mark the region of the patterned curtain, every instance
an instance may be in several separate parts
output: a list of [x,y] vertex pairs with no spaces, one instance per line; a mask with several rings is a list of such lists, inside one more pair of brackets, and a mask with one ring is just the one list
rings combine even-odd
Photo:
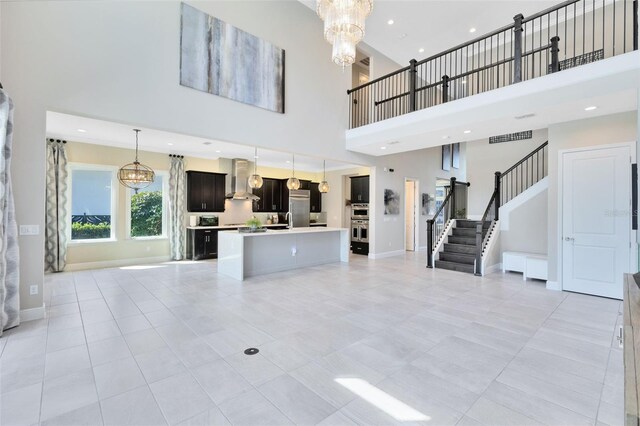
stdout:
[[46,187],[46,217],[45,240],[45,270],[55,272],[60,272],[64,270],[66,263],[67,239],[67,195],[68,189],[67,178],[68,174],[67,165],[67,158],[64,141],[49,139],[47,143],[47,164]]
[[13,116],[13,102],[0,86],[0,246],[0,337],[4,330],[19,325],[20,302],[19,297],[19,257],[18,242],[10,170],[12,146]]
[[183,156],[170,155],[169,190],[169,232],[171,256],[171,260],[180,260],[184,259],[185,253],[185,240],[186,232],[184,220],[185,198],[185,174]]

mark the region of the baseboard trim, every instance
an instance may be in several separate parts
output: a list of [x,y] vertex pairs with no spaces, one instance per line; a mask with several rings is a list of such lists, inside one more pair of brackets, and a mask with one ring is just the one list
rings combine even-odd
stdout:
[[373,260],[403,255],[407,252],[404,250],[395,250],[397,251],[393,251],[378,253],[369,253],[368,255],[369,259],[373,259]]
[[155,257],[134,258],[128,259],[122,259],[106,261],[90,262],[67,264],[64,271],[71,271],[69,272],[95,269],[100,269],[134,265],[167,262],[171,260],[170,256],[157,256]]
[[42,307],[20,310],[20,322],[25,322],[42,319],[45,317],[45,306],[43,302]]
[[562,287],[561,284],[556,281],[547,281],[546,284],[546,288],[549,290],[562,291]]
[[486,267],[484,273],[487,274],[495,272],[501,272],[502,270],[502,263],[499,263]]
[[417,251],[426,251],[427,247],[428,246],[419,246]]

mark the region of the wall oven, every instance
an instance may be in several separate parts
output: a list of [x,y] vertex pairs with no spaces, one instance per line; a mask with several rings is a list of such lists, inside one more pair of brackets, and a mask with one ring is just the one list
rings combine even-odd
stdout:
[[351,205],[352,211],[351,216],[352,220],[358,219],[363,220],[368,220],[369,218],[369,204],[353,204]]
[[368,229],[369,221],[367,220],[352,219],[351,232],[351,242],[369,243],[368,236]]

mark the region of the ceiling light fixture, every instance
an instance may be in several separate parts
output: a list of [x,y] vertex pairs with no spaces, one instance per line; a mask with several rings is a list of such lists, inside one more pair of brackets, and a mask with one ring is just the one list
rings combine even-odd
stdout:
[[84,129],[77,129],[78,132],[84,133],[88,132]]
[[476,32],[476,28],[475,27],[471,27],[473,28],[470,28],[469,32],[471,33],[475,33]]
[[597,106],[588,106],[590,107],[586,107],[585,110],[586,111],[592,111],[597,109]]
[[300,188],[300,182],[295,176],[295,156],[296,155],[292,154],[292,175],[293,176],[288,179],[286,184],[288,189],[291,190],[296,190]]
[[136,140],[135,159],[133,163],[126,164],[119,169],[118,178],[122,185],[132,189],[137,193],[139,189],[143,189],[153,183],[155,178],[155,172],[149,167],[140,163],[138,160],[138,135],[141,130],[137,129],[133,129],[136,135]]
[[465,129],[464,134],[470,134],[471,132],[471,130],[466,130]]
[[167,145],[172,146],[175,144],[169,142],[168,144],[167,142]]
[[324,22],[324,36],[327,41],[333,45],[332,54],[332,61],[343,68],[354,63],[356,54],[356,45],[363,39],[365,32],[365,19],[371,12],[373,5],[373,0],[316,0],[316,10],[318,15]]
[[257,152],[257,148],[256,146],[254,153],[254,174],[249,177],[248,180],[248,185],[250,188],[254,188],[258,189],[262,187],[263,185],[263,178],[258,174],[257,173],[257,161],[258,157]]
[[385,150],[388,148],[385,146],[380,147],[381,150]]
[[421,48],[418,50],[420,54],[421,53],[422,53],[426,50],[423,48]]
[[323,160],[323,180],[319,183],[318,188],[319,192],[322,193],[328,193],[330,189],[330,187],[326,179],[326,160]]
[[392,19],[391,19],[387,21],[388,25],[392,25],[394,24],[394,20]]

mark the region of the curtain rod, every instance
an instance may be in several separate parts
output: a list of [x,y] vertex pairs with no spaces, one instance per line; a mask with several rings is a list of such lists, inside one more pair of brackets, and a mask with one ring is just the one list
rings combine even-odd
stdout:
[[179,155],[173,154],[169,154],[170,157],[183,158],[185,157],[181,155]]
[[48,141],[46,142],[62,142],[64,144],[68,143],[67,142],[66,140],[54,139],[50,138],[46,140]]

